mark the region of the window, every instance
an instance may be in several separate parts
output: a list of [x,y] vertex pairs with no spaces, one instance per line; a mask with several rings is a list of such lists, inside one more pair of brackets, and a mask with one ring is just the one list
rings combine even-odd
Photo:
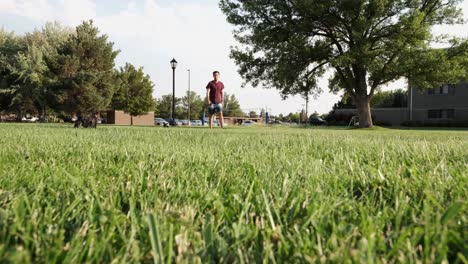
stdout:
[[449,94],[451,85],[447,84],[445,84],[441,86],[436,88],[428,89],[428,93],[426,94],[431,95],[448,94]]
[[440,119],[441,117],[441,110],[428,110],[428,119]]
[[453,119],[454,117],[454,109],[431,109],[433,110],[428,110],[428,119]]
[[441,89],[441,94],[448,94],[449,92],[449,85],[446,84],[442,86]]
[[442,110],[442,119],[453,119],[454,117],[454,109],[444,109],[446,110]]

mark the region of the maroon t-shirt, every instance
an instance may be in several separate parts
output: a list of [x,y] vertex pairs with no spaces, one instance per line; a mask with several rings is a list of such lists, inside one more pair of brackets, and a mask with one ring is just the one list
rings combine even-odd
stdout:
[[221,103],[222,99],[221,95],[222,91],[224,88],[224,84],[220,81],[217,82],[217,84],[214,80],[210,82],[207,84],[206,89],[210,89],[209,98],[209,100],[213,103]]

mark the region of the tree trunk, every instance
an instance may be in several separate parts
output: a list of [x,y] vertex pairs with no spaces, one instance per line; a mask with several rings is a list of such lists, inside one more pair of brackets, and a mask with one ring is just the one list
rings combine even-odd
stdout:
[[131,126],[133,126],[133,117],[134,116],[130,115],[131,121]]
[[16,118],[17,122],[22,122],[23,113],[21,107],[18,107],[16,113]]
[[45,117],[45,106],[44,106],[38,102],[36,101],[35,100],[34,105],[39,115],[39,118],[41,122],[44,122],[46,118]]
[[370,102],[370,98],[366,95],[358,95],[355,97],[355,101],[358,112],[359,122],[359,127],[362,128],[369,128],[373,126],[372,118],[371,115]]

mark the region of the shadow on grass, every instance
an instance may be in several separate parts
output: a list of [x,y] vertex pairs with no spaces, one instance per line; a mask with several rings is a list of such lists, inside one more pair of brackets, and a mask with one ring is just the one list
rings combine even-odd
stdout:
[[397,126],[393,127],[386,127],[389,129],[401,130],[416,131],[468,131],[468,127],[408,127]]

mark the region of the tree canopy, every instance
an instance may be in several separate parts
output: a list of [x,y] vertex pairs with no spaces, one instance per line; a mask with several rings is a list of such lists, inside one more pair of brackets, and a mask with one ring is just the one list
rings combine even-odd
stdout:
[[202,115],[206,105],[205,102],[200,95],[199,95],[194,91],[190,91],[190,93],[187,91],[185,95],[181,99],[183,113],[181,118],[186,119],[188,119],[188,114],[189,108],[190,106],[190,119],[192,120],[201,118]]
[[149,76],[144,74],[143,68],[136,69],[133,65],[128,63],[119,70],[114,69],[115,59],[119,51],[113,49],[113,43],[109,41],[107,36],[99,33],[98,28],[94,26],[93,21],[85,21],[73,30],[56,23],[46,23],[43,28],[23,35],[19,35],[0,29],[0,111],[9,112],[16,112],[18,119],[22,117],[23,113],[38,114],[45,119],[47,109],[60,116],[68,116],[73,113],[80,113],[84,115],[107,110],[111,108],[123,110],[133,116],[140,115],[154,109],[154,101],[152,94],[154,88]]
[[245,116],[245,114],[241,109],[241,107],[239,101],[235,96],[236,95],[232,94],[225,93],[225,96],[223,110],[223,115],[227,117],[241,117]]
[[46,23],[44,27],[40,30],[35,30],[22,36],[19,36],[0,29],[0,110],[15,111],[20,119],[23,111],[37,111],[43,119],[47,101],[47,89],[54,77],[47,65],[47,60],[55,56],[58,47],[64,43],[72,33],[70,29],[64,27],[57,23]]
[[[167,118],[171,117],[172,109],[172,94],[167,94],[169,95],[164,95],[160,98],[156,100],[156,104],[155,113],[158,116],[163,118]],[[177,107],[180,105],[181,99],[176,97],[175,99],[176,105],[176,113],[178,112],[177,110],[181,107]]]
[[143,67],[136,69],[131,63],[125,63],[127,64],[116,73],[119,80],[119,84],[116,89],[115,93],[112,98],[112,107],[116,110],[122,110],[131,115],[131,123],[133,126],[133,116],[137,116],[145,114],[154,109],[155,105],[155,102],[152,96],[154,86],[150,79],[150,77],[143,72]]
[[57,77],[55,81],[51,86],[53,93],[53,98],[57,106],[63,110],[71,112],[74,111],[86,114],[106,110],[110,104],[116,86],[114,72],[114,62],[115,58],[119,52],[113,49],[113,43],[108,41],[107,35],[99,35],[99,29],[94,26],[92,21],[83,22],[83,23],[76,28],[75,34],[70,36],[65,43],[58,48],[57,56],[52,57],[48,61],[49,68]]

